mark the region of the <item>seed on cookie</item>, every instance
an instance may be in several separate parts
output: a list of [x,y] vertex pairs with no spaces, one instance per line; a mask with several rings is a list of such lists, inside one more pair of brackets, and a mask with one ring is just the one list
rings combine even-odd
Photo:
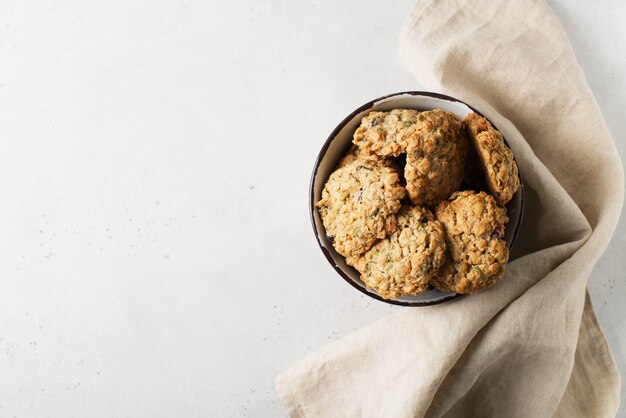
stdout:
[[415,206],[404,206],[397,215],[396,231],[387,238],[378,242],[362,256],[348,259],[348,263],[354,266],[361,274],[361,279],[368,287],[387,299],[396,298],[406,295],[416,295],[428,289],[431,280],[445,261],[445,245],[443,227],[426,208]]
[[501,133],[493,127],[489,121],[475,113],[469,113],[463,121],[472,143],[480,160],[490,192],[495,198],[497,203],[502,206],[509,202],[519,187],[519,179],[518,168],[513,156],[511,149],[505,144]]
[[355,257],[369,250],[376,240],[383,239],[395,230],[395,215],[400,209],[402,200],[405,194],[404,188],[400,185],[398,173],[385,162],[368,159],[358,159],[350,164],[338,169],[331,174],[322,192],[322,198],[316,204],[327,235],[333,237],[332,243],[337,252],[346,257]]
[[436,110],[423,112],[419,115],[414,137],[409,142],[407,149],[406,164],[404,172],[408,197],[414,205],[434,205],[458,189],[464,174],[468,148],[465,136],[459,135],[462,125],[462,120],[450,112],[437,109]]
[[353,142],[356,145],[366,154],[373,154],[383,157],[395,157],[405,152],[408,144],[412,137],[414,136],[419,117],[420,111],[409,109],[395,109],[389,112],[371,112],[361,120],[361,124],[354,133]]
[[438,289],[442,291],[454,291],[458,293],[472,293],[491,286],[503,277],[509,254],[506,243],[503,239],[505,225],[508,220],[505,209],[498,206],[493,196],[484,192],[460,191],[452,194],[449,199],[442,201],[438,206],[435,213],[437,220],[441,222],[444,228],[448,259],[432,283]]

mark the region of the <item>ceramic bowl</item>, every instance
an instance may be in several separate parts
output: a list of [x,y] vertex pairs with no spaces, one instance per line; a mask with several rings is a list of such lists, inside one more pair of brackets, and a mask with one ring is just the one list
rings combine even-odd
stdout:
[[[451,300],[459,295],[453,292],[442,292],[432,289],[415,296],[405,296],[394,299],[384,299],[376,292],[367,288],[360,278],[359,272],[345,263],[345,258],[336,252],[327,237],[315,203],[320,200],[323,187],[339,161],[351,146],[352,137],[362,118],[371,111],[387,111],[398,108],[407,108],[421,110],[430,110],[438,108],[452,112],[462,119],[470,112],[482,113],[465,103],[452,97],[432,92],[411,91],[392,94],[370,101],[352,112],[334,129],[322,147],[314,166],[310,184],[310,196],[309,209],[315,237],[324,255],[339,275],[355,288],[368,296],[387,303],[408,306],[423,306],[436,304]],[[506,207],[509,220],[506,226],[505,241],[511,250],[520,228],[523,211],[523,182],[520,174],[520,187]]]

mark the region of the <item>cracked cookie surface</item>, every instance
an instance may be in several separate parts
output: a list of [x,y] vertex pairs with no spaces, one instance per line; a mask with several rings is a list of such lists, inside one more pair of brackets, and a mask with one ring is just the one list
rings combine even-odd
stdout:
[[337,252],[346,257],[354,257],[364,253],[379,239],[383,239],[395,230],[395,214],[401,209],[401,201],[405,194],[404,188],[400,185],[398,173],[384,162],[367,159],[357,159],[350,164],[338,169],[331,174],[322,192],[322,198],[316,204],[327,234]]
[[504,142],[502,134],[491,125],[486,119],[475,113],[469,113],[464,120],[465,126],[482,165],[488,187],[491,193],[495,198],[497,203],[502,206],[509,202],[519,187],[519,177],[518,168],[513,156],[513,152]]
[[397,215],[396,231],[387,238],[378,242],[361,257],[346,260],[361,273],[361,279],[368,287],[387,299],[400,297],[406,295],[416,295],[428,289],[432,278],[437,272],[445,260],[445,246],[443,227],[426,208],[415,206],[404,206]]
[[462,123],[461,119],[452,113],[437,109],[432,111],[427,111],[419,113],[414,139],[410,141],[406,149],[407,154],[404,175],[407,183],[406,188],[408,196],[414,205],[434,205],[458,189],[464,176],[468,148],[466,136],[460,134]]
[[508,219],[505,210],[497,205],[494,197],[484,192],[462,191],[453,193],[450,197],[439,204],[436,211],[436,218],[442,223],[445,233],[445,238],[448,254],[448,259],[432,283],[439,291],[454,291],[458,293],[472,293],[491,286],[503,277],[509,254],[506,243],[503,239],[505,225]]

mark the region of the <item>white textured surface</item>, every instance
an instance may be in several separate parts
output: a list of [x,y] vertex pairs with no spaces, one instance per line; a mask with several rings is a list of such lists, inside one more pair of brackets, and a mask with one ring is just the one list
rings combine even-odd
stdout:
[[[316,349],[397,309],[365,298],[342,281],[325,261],[313,238],[306,209],[310,169],[321,144],[337,122],[358,105],[383,94],[419,87],[400,66],[396,54],[396,36],[412,2],[401,0],[382,7],[379,2],[226,2],[205,2],[15,2],[0,5],[0,153],[0,416],[5,417],[209,417],[285,415],[272,389],[275,374]],[[552,3],[567,32],[622,154],[626,156],[624,108],[626,104],[625,3],[614,1],[589,7],[584,1]],[[626,372],[625,281],[626,220],[622,219],[611,245],[594,272],[590,286],[595,305],[621,369]]]

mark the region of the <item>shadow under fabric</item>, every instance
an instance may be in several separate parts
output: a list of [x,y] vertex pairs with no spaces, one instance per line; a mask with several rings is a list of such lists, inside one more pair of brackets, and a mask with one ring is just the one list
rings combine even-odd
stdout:
[[418,0],[401,32],[399,54],[407,68],[426,88],[454,96],[476,107],[498,126],[511,145],[524,178],[526,193],[524,222],[504,279],[497,286],[472,296],[431,307],[403,309],[324,348],[276,377],[277,392],[291,417],[613,417],[618,409],[620,378],[585,289],[593,267],[608,244],[620,214],[624,192],[624,174],[615,146],[562,28],[545,0],[486,1]]

